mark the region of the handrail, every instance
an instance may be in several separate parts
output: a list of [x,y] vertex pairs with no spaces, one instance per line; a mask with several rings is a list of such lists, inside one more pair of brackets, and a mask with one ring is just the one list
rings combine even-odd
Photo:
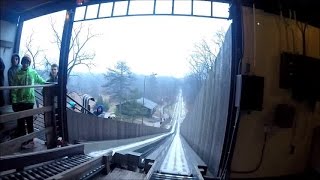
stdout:
[[43,96],[42,92],[40,92],[37,90],[35,90],[35,93],[39,95]]
[[57,85],[56,83],[52,83],[48,84],[38,85],[34,85],[18,86],[2,86],[1,85],[0,90],[17,89],[32,88],[38,88],[49,87],[53,87]]
[[[80,104],[72,98],[67,94],[66,93],[67,98],[71,99],[71,100],[77,104],[79,106],[85,110],[90,114],[94,114],[91,112],[89,112],[91,111],[87,109]],[[71,104],[69,102],[66,103]],[[80,111],[82,110],[77,109]]]
[[16,120],[20,118],[22,118],[30,116],[37,114],[39,114],[52,111],[53,107],[51,106],[47,106],[39,108],[35,109],[32,109],[16,112],[11,113],[7,114],[0,115],[0,123],[4,123],[9,121]]
[[[15,152],[19,149],[21,148],[21,144],[42,134],[43,133],[52,133],[53,129],[52,127],[47,127],[47,128],[37,131],[35,131],[29,134],[24,135],[14,139],[1,143],[0,144],[0,152],[1,156],[6,155],[7,155],[11,154]],[[1,166],[0,166],[1,168],[3,167]]]

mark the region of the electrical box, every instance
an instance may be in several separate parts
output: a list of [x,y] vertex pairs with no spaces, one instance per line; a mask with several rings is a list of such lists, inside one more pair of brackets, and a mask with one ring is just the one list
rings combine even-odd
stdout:
[[264,84],[264,77],[247,75],[237,75],[236,94],[236,98],[235,105],[236,107],[240,107],[241,110],[252,110],[261,111],[262,109],[263,104]]

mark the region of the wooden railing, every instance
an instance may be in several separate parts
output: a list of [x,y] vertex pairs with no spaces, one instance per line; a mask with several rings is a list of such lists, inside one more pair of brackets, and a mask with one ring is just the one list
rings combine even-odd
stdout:
[[33,116],[39,114],[44,114],[44,129],[36,131],[20,137],[9,140],[0,144],[0,156],[12,154],[19,151],[21,147],[22,143],[23,143],[36,137],[43,133],[47,134],[46,135],[46,142],[47,148],[52,148],[56,146],[56,130],[55,109],[57,108],[54,102],[54,97],[57,96],[57,90],[56,92],[57,85],[53,84],[44,84],[46,85],[14,86],[8,86],[0,87],[0,90],[23,89],[21,88],[43,88],[43,107],[27,110],[16,112],[0,115],[0,123],[4,123],[12,121],[16,121],[18,119],[26,117]]

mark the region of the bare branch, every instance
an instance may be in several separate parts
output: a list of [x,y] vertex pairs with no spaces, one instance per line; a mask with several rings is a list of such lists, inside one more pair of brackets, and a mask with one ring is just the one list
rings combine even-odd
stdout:
[[[69,58],[67,74],[69,79],[72,72],[72,70],[77,66],[82,65],[86,66],[89,70],[95,65],[91,62],[93,61],[95,57],[95,53],[93,52],[89,52],[85,50],[89,41],[94,38],[98,36],[99,36],[99,34],[95,34],[91,32],[91,28],[90,25],[87,29],[83,28],[85,27],[81,22],[78,26],[74,27],[72,34],[71,40],[70,41],[69,54]],[[51,17],[50,22],[51,28],[53,32],[55,38],[56,39],[52,42],[58,45],[57,46],[60,50],[61,46],[61,37],[56,28],[55,27],[55,22],[54,22]]]
[[62,40],[58,32],[55,27],[55,22],[51,16],[50,17],[50,25],[53,32],[54,38],[53,44],[54,42],[57,46],[60,51],[61,48],[61,44]]
[[34,30],[32,28],[32,31],[28,38],[27,39],[25,46],[26,49],[28,54],[31,56],[32,64],[32,68],[35,69],[37,64],[42,64],[37,61],[37,59],[38,55],[44,51],[44,49],[40,49],[40,47],[34,48],[33,45],[34,37],[33,39],[34,34]]

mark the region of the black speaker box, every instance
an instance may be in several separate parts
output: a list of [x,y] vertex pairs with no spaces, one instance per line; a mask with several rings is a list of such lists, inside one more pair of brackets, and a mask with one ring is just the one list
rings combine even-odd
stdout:
[[261,111],[262,109],[263,104],[264,84],[264,77],[247,75],[237,75],[236,101],[234,104],[242,110],[252,110]]

